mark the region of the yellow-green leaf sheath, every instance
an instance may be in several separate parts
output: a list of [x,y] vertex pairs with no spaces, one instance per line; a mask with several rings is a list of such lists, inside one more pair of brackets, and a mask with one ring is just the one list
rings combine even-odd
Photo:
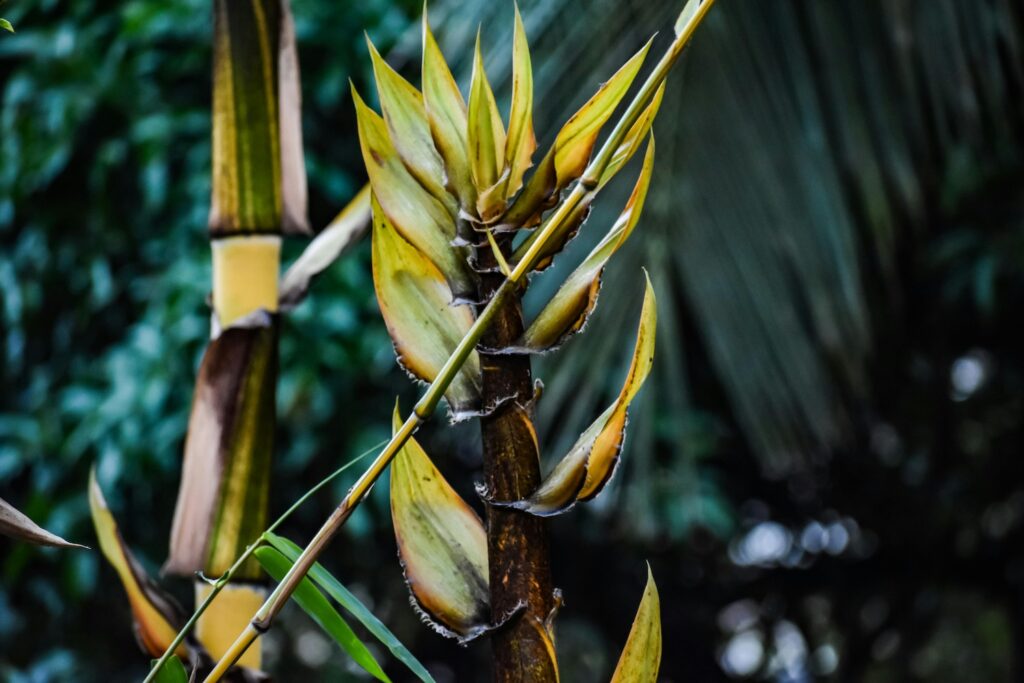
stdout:
[[497,217],[504,209],[504,189],[507,179],[505,172],[505,156],[506,136],[504,126],[490,85],[484,67],[481,50],[480,36],[478,31],[470,92],[468,119],[468,137],[471,171],[478,195],[477,210],[480,220],[487,222]]
[[4,500],[0,498],[0,534],[19,540],[39,545],[59,547],[85,547],[68,541],[44,529]]
[[[140,646],[149,656],[160,657],[177,635],[180,622],[180,612],[170,599],[158,589],[132,555],[121,536],[114,518],[108,507],[93,471],[90,475],[89,488],[89,502],[92,519],[103,555],[115,570],[127,595],[135,624],[135,633]],[[189,659],[189,648],[183,644],[175,652],[180,658]]]
[[213,181],[209,226],[213,235],[259,232],[263,233],[302,232],[309,230],[305,220],[305,179],[297,99],[298,71],[287,7],[279,0],[217,0],[214,5]]
[[[390,487],[392,517],[399,553],[410,589],[419,606],[445,635],[470,638],[487,629],[490,618],[486,532],[478,516],[450,486],[414,438],[410,438],[391,464]],[[401,417],[395,408],[395,430],[401,425]]]
[[445,207],[419,184],[405,167],[391,141],[383,118],[367,106],[357,92],[353,89],[361,148],[374,196],[393,227],[434,264],[445,277],[457,297],[466,297],[476,293],[462,251],[452,247],[451,242],[455,237],[455,224]]
[[596,304],[604,269],[609,260],[632,233],[641,215],[652,173],[655,149],[652,136],[641,172],[627,205],[610,231],[571,275],[565,281],[548,304],[542,310],[526,330],[519,346],[534,352],[547,351],[560,345],[569,337],[583,329]]
[[[252,327],[230,327],[212,341],[203,358],[196,384],[186,441],[182,477],[171,533],[170,554],[164,571],[189,576],[200,570],[214,577],[226,571],[249,544],[257,538],[266,526],[270,460],[273,450],[277,363],[277,321],[268,316],[262,323],[255,321]],[[259,577],[259,565],[253,561],[246,564],[237,574],[240,579]]]
[[444,170],[440,156],[433,144],[423,97],[419,91],[389,66],[371,42],[367,38],[383,115],[394,147],[411,174],[436,198],[448,207],[451,214],[457,213],[454,200],[444,187]]
[[466,104],[443,55],[430,29],[426,11],[423,17],[423,40],[422,83],[424,104],[435,145],[443,160],[449,186],[459,198],[462,208],[472,213],[476,206],[476,192],[470,168],[467,133],[468,125]]
[[505,505],[543,516],[558,514],[567,510],[577,502],[590,499],[598,495],[613,473],[622,447],[629,405],[649,374],[653,361],[656,326],[656,300],[652,286],[647,278],[645,294],[635,348],[630,368],[618,398],[587,428],[567,454],[559,462],[534,493],[525,500],[512,502],[493,502],[499,505]]
[[[372,264],[374,283],[379,305],[401,365],[416,377],[424,381],[432,381],[462,338],[473,324],[474,316],[469,305],[453,305],[452,294],[442,274],[423,253],[403,238],[389,221],[374,195],[373,204]],[[477,409],[480,398],[480,369],[479,358],[474,350],[445,393],[453,417],[458,418]]]
[[656,584],[649,566],[645,590],[625,646],[623,650],[610,683],[656,683],[661,661],[662,643],[660,612],[660,601]]
[[511,198],[522,186],[523,175],[532,163],[532,156],[537,147],[532,118],[533,100],[533,78],[530,52],[520,12],[517,5],[515,11],[515,24],[513,40],[513,86],[508,133],[505,152],[505,165],[509,169],[505,196]]

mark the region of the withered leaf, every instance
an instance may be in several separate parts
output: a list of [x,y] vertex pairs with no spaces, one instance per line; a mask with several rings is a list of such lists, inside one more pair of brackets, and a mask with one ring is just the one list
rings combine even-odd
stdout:
[[85,546],[69,542],[39,526],[29,518],[0,497],[0,534],[19,540],[39,545],[58,547],[77,548],[84,548]]
[[[196,384],[186,440],[182,476],[172,527],[169,558],[163,570],[188,577],[201,570],[211,575],[221,575],[265,528],[270,476],[270,460],[273,449],[277,364],[277,320],[269,317],[263,326],[229,328],[211,342],[203,358]],[[259,577],[259,564],[250,561],[237,575],[241,578]]]

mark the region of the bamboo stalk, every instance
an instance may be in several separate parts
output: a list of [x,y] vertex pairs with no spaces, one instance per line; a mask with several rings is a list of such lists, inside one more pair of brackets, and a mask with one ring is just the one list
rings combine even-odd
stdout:
[[[545,631],[535,626],[544,623],[556,606],[551,571],[547,520],[515,509],[487,506],[487,536],[490,601],[492,623],[522,608],[516,619],[492,634],[493,680],[500,682],[556,683],[559,675]],[[524,330],[521,300],[517,295],[501,308],[496,320],[483,336],[480,350],[483,404],[498,407],[480,420],[485,483],[489,496],[499,500],[519,500],[528,497],[541,483],[540,461],[535,431],[529,414],[523,408],[534,398],[530,355],[487,354],[485,348],[504,348],[517,343]],[[490,272],[482,277],[480,299],[485,301],[501,282],[500,275]],[[480,249],[479,258],[484,270],[496,264],[502,251],[490,252]],[[509,235],[504,241],[504,251],[508,254],[511,240]]]
[[559,230],[581,201],[592,198],[598,188],[598,180],[628,132],[650,101],[715,0],[705,0],[687,23],[679,31],[668,49],[635,96],[596,156],[588,166],[582,178],[539,231],[536,239],[500,286],[429,386],[412,412],[367,470],[359,479],[302,552],[286,575],[206,679],[204,683],[216,683],[262,634],[267,631],[298,585],[390,462],[423,422],[431,416],[458,371],[493,322],[509,296],[516,293],[527,273],[531,271],[550,238]]

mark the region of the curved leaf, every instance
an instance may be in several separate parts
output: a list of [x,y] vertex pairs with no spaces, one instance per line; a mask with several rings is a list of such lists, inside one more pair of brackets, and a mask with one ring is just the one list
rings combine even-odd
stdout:
[[617,400],[592,423],[531,496],[521,501],[491,503],[523,510],[541,516],[558,514],[571,508],[576,502],[588,500],[599,494],[614,472],[623,443],[629,405],[649,374],[653,361],[657,315],[655,295],[648,277],[636,343],[630,368]]
[[510,170],[505,192],[506,198],[513,196],[522,186],[523,175],[532,163],[532,156],[537,146],[532,120],[533,100],[533,75],[529,47],[518,5],[515,5],[515,23],[513,39],[513,85],[508,133],[505,152],[505,165]]
[[445,207],[425,189],[407,170],[391,141],[383,118],[369,108],[353,88],[361,150],[374,195],[392,225],[442,272],[457,297],[466,297],[476,292],[468,273],[468,268],[460,250],[452,247],[451,242],[455,237],[455,224]]
[[[309,578],[353,616],[372,634],[398,659],[402,662],[424,683],[435,683],[433,678],[418,660],[368,608],[321,564],[315,563],[308,573]],[[294,564],[303,550],[296,544],[288,539],[267,531],[262,538]]]
[[447,206],[451,215],[456,213],[454,202],[444,186],[444,170],[441,158],[433,143],[423,97],[419,91],[388,64],[367,37],[382,112],[393,144],[406,167],[428,192]]
[[[478,516],[450,486],[415,439],[410,438],[391,464],[390,482],[392,518],[400,557],[407,582],[417,605],[428,616],[436,630],[446,636],[468,640],[488,630],[490,613],[489,602],[487,544],[486,532]],[[396,405],[395,429],[402,423]]]
[[[293,597],[297,604],[363,669],[379,681],[390,681],[372,654],[321,592],[308,578],[303,578],[294,593]],[[255,550],[255,556],[266,571],[277,581],[281,581],[293,564],[275,548],[264,546]]]
[[[118,574],[128,598],[134,621],[136,637],[141,648],[152,657],[160,657],[175,638],[182,622],[180,608],[156,586],[133,556],[123,540],[92,470],[89,483],[89,501],[91,514],[102,553]],[[190,655],[189,648],[183,643],[174,653],[181,658],[188,659]]]
[[424,104],[434,142],[444,162],[448,183],[459,198],[464,209],[472,211],[476,205],[476,191],[472,179],[469,162],[467,132],[468,127],[466,104],[443,55],[430,29],[426,11],[423,13],[423,42],[422,83]]
[[[401,365],[414,376],[426,382],[432,381],[473,323],[474,315],[468,305],[453,305],[452,294],[441,273],[422,252],[404,239],[392,225],[378,203],[374,192],[373,205],[372,265],[374,283],[379,305]],[[480,395],[480,367],[478,355],[474,350],[445,393],[454,419],[476,410]]]
[[652,173],[655,147],[652,136],[639,177],[627,205],[610,231],[570,276],[565,281],[550,301],[526,330],[518,346],[533,352],[547,351],[559,346],[571,336],[582,330],[596,305],[604,269],[609,260],[632,233],[641,215]]
[[610,683],[656,683],[661,659],[662,643],[659,594],[649,565],[645,590],[626,643]]
[[1,498],[0,499],[0,533],[15,539],[39,545],[58,547],[68,547],[85,548],[85,546],[69,542],[37,525],[29,518]]

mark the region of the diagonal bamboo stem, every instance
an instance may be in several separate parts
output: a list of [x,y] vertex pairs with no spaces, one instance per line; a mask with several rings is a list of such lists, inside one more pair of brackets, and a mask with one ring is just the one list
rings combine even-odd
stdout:
[[221,591],[230,581],[238,570],[260,545],[263,535],[273,532],[310,498],[325,486],[350,468],[357,464],[387,442],[382,441],[354,458],[323,479],[307,491],[267,528],[259,538],[248,546],[244,552],[226,572],[214,582],[211,591],[180,630],[163,654],[153,665],[143,683],[152,683],[168,660],[183,642],[203,614]]
[[367,470],[359,479],[309,543],[285,576],[205,680],[205,683],[216,683],[260,636],[271,628],[273,621],[324,550],[406,442],[433,413],[447,388],[511,294],[517,290],[540,256],[551,236],[557,232],[581,201],[593,198],[598,189],[598,181],[632,126],[652,99],[715,0],[705,0],[682,28],[639,90],[580,180],[539,231],[536,239],[495,293],[439,372],[411,413]]

